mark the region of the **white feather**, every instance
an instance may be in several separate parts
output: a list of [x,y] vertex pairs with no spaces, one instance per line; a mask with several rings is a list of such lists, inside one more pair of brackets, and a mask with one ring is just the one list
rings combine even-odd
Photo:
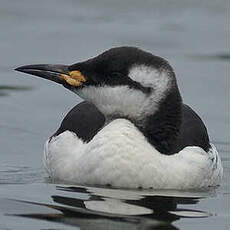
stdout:
[[167,90],[170,90],[172,82],[172,78],[169,74],[169,72],[165,69],[158,70],[150,66],[142,65],[135,65],[130,69],[129,74],[129,78],[130,78],[135,81],[146,87],[150,87],[154,89],[154,92],[155,100],[159,102]]
[[76,135],[69,131],[66,131],[58,136],[53,138],[45,143],[45,153],[44,162],[49,173],[52,178],[83,184],[98,185],[103,185],[110,184],[115,187],[134,188],[138,187],[160,189],[187,189],[200,188],[219,185],[223,174],[223,170],[220,158],[214,144],[208,153],[199,147],[187,147],[175,154],[169,156],[161,154],[151,145],[148,142],[142,134],[132,123],[125,119],[116,119],[103,128],[89,143],[83,143]]
[[[78,92],[79,96],[94,104],[104,115],[109,116],[117,115],[124,116],[128,116],[138,118],[142,116],[143,110],[143,105],[150,102],[144,93],[139,90],[133,89],[126,86],[113,86],[115,87],[108,86],[104,86],[98,87],[91,86],[84,88]],[[150,107],[152,108],[155,106],[153,105]]]

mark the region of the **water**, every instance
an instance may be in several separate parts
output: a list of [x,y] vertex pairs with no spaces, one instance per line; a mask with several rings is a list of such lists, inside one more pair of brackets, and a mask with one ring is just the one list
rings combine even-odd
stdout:
[[[0,0],[0,107],[0,144],[1,148],[0,175],[0,229],[72,229],[77,227],[81,229],[215,229],[228,229],[230,214],[230,147],[229,136],[230,124],[229,120],[230,108],[229,73],[230,49],[229,44],[230,30],[229,19],[230,2],[226,0],[218,1],[156,1],[111,1],[99,0],[95,1],[25,0]],[[210,191],[154,191],[126,190],[86,187],[71,185],[51,184],[42,166],[42,150],[45,139],[53,133],[68,110],[81,101],[78,97],[60,86],[51,82],[14,72],[13,69],[21,65],[39,63],[57,63],[70,64],[94,56],[108,48],[121,45],[131,45],[140,47],[169,60],[176,72],[179,86],[185,103],[191,105],[200,115],[206,123],[212,140],[219,150],[224,166],[224,179],[221,187]]]

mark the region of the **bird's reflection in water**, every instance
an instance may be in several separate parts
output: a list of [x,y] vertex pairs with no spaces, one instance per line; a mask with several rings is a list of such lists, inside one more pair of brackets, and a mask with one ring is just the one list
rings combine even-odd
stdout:
[[42,213],[20,214],[20,216],[52,221],[80,227],[82,229],[159,229],[178,229],[172,225],[172,222],[181,218],[199,218],[211,216],[206,212],[198,210],[180,208],[177,206],[181,205],[185,206],[195,204],[202,198],[207,197],[207,192],[193,193],[190,192],[184,193],[169,191],[160,191],[124,190],[116,189],[74,186],[57,186],[57,195],[52,195],[52,200],[54,204],[39,203],[23,201],[32,205],[38,205],[47,207],[59,212],[55,213]]

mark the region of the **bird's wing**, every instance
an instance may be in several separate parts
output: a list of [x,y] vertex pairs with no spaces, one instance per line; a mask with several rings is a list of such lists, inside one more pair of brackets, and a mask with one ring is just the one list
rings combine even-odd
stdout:
[[191,109],[188,105],[184,104],[182,106],[182,122],[176,148],[176,151],[180,151],[182,149],[187,146],[198,146],[205,150],[207,152],[210,147],[209,138],[206,127],[200,117],[196,114],[194,110]]
[[53,136],[56,136],[68,130],[75,133],[75,134],[85,142],[89,142],[104,125],[105,123],[105,118],[103,114],[92,104],[84,101],[73,107],[68,113],[63,120],[59,128],[55,133]]

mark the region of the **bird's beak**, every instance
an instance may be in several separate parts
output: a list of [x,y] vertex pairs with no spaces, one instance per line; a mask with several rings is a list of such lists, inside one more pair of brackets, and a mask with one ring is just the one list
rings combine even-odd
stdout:
[[28,65],[19,67],[14,70],[18,71],[33,75],[46,79],[62,84],[66,83],[69,85],[77,87],[82,85],[86,81],[86,77],[79,71],[78,70],[70,71],[69,70],[67,65],[57,65],[43,64],[40,64],[36,65]]

